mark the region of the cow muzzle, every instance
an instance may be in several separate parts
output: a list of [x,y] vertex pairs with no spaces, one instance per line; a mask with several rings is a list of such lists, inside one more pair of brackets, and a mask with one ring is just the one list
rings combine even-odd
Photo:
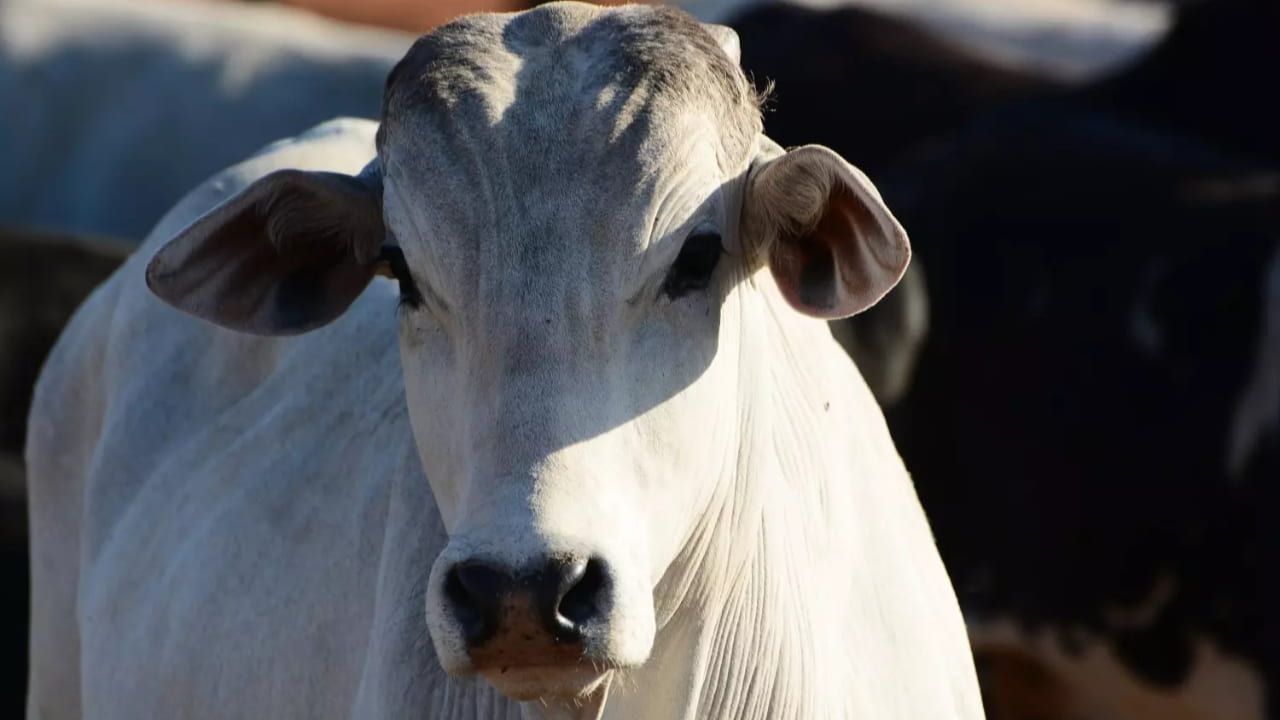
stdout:
[[556,696],[571,697],[589,694],[611,668],[591,651],[608,632],[607,614],[612,605],[614,583],[607,563],[599,558],[556,556],[539,558],[515,568],[489,558],[468,558],[451,565],[443,576],[443,607],[463,642],[470,669],[482,675],[503,694],[519,700]]

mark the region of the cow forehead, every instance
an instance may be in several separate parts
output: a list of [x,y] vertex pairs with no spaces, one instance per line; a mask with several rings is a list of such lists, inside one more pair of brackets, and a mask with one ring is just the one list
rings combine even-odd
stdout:
[[698,114],[717,135],[717,161],[723,171],[740,165],[762,126],[755,94],[740,69],[693,18],[676,9],[645,6],[604,8],[578,3],[552,3],[523,13],[471,16],[455,21],[418,40],[388,78],[378,142],[380,154],[421,151],[424,141],[445,152],[462,150],[484,161],[500,163],[517,173],[532,163],[545,177],[560,169],[578,169],[640,162],[641,150],[678,134],[679,119]]
[[759,108],[744,74],[697,22],[680,11],[643,6],[609,10],[575,3],[554,3],[520,14],[469,16],[419,40],[389,78],[378,139],[388,220],[411,263],[459,305],[510,307],[502,298],[521,298],[519,306],[530,307],[539,295],[555,305],[582,303],[584,294],[606,296],[631,293],[644,268],[666,255],[648,251],[648,239],[678,234],[686,224],[700,222],[714,188],[745,165],[760,129]]

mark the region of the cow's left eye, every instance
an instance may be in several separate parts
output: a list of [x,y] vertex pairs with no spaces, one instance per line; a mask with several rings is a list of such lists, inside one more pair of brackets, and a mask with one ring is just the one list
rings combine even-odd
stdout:
[[687,238],[678,256],[669,270],[662,287],[663,294],[674,300],[690,292],[707,288],[723,252],[721,237],[717,232],[695,232]]

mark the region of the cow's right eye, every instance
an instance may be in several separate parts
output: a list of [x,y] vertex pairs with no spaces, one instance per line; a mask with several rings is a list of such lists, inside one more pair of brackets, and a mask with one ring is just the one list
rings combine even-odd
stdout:
[[385,262],[400,285],[400,298],[399,303],[400,307],[417,308],[422,304],[422,296],[413,279],[402,251],[399,247],[388,245],[381,248],[380,261]]
[[678,256],[670,269],[662,287],[663,293],[673,300],[693,291],[707,288],[723,252],[720,234],[713,232],[698,232],[687,238]]

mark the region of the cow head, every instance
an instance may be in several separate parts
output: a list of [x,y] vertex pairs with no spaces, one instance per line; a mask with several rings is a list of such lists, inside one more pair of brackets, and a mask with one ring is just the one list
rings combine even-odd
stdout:
[[742,480],[744,425],[752,422],[750,400],[770,379],[762,326],[787,306],[818,319],[846,316],[869,306],[893,286],[909,261],[907,239],[866,178],[829,150],[810,146],[785,153],[761,136],[757,99],[734,59],[737,38],[723,28],[706,28],[676,10],[640,6],[611,10],[558,2],[524,14],[467,17],[420,39],[388,79],[376,160],[358,177],[286,170],[265,177],[191,225],[157,254],[147,271],[151,289],[171,304],[226,327],[261,334],[301,333],[338,318],[378,272],[398,278],[402,297],[398,323],[406,396],[419,454],[450,539],[429,576],[426,613],[439,660],[450,673],[478,672],[512,698],[587,695],[610,670],[643,664],[677,593],[655,598],[655,587],[701,563],[695,537],[732,518],[726,498]]

